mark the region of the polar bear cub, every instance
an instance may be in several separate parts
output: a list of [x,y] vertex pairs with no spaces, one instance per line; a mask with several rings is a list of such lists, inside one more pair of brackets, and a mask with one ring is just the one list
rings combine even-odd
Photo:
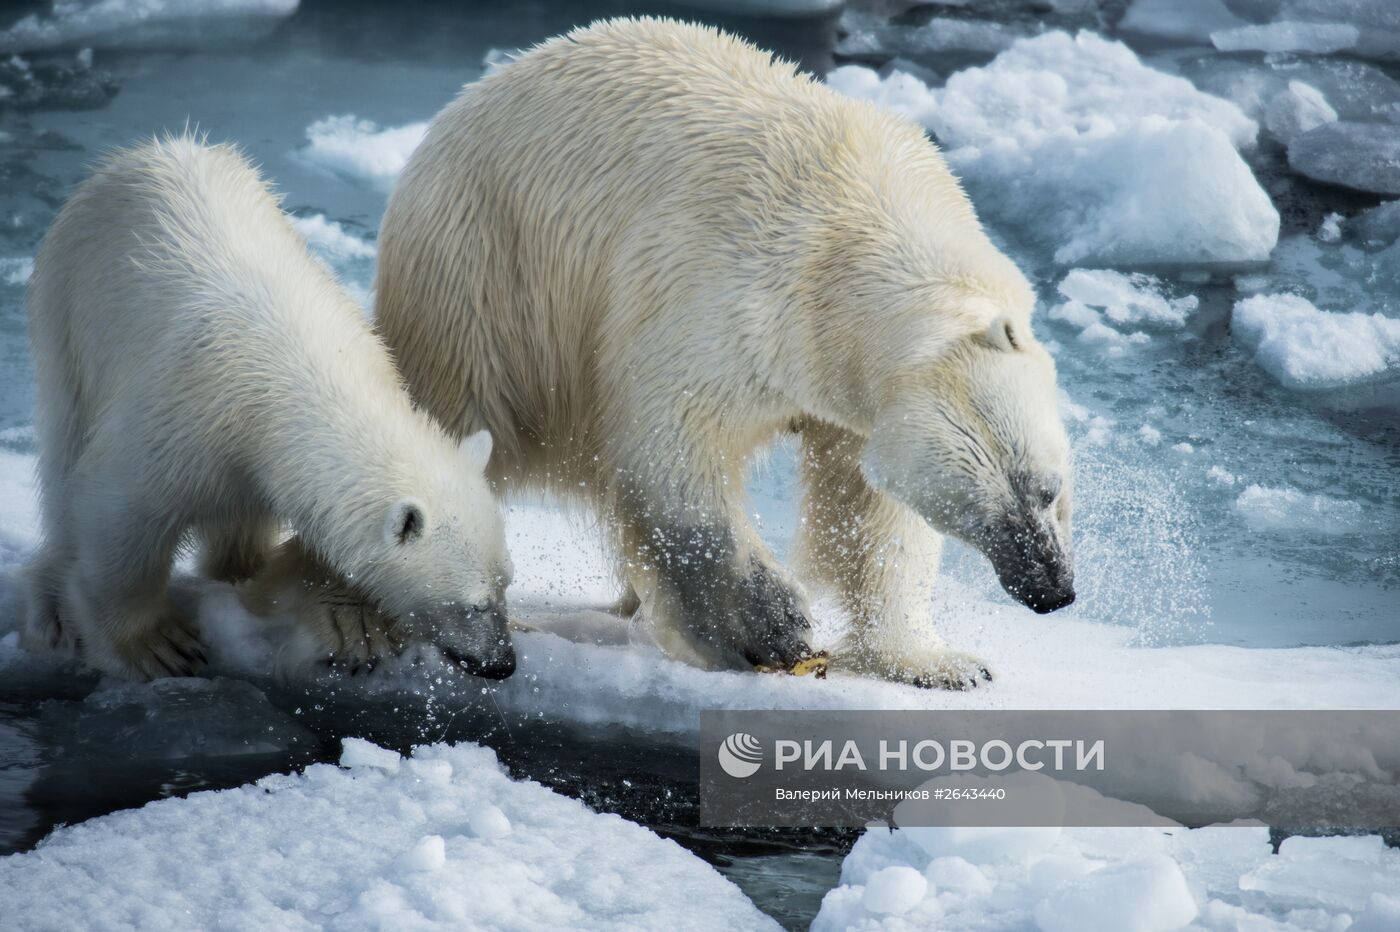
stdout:
[[[180,136],[113,154],[79,187],[59,214],[39,251],[26,302],[38,389],[37,423],[45,539],[28,573],[28,644],[74,650],[103,671],[138,678],[190,673],[205,660],[197,636],[166,595],[176,549],[193,536],[202,546],[205,573],[230,582],[248,578],[269,562],[280,529],[291,526],[302,549],[415,636],[428,637],[480,675],[507,677],[515,661],[501,604],[511,572],[500,515],[483,473],[492,442],[484,431],[457,443],[411,403],[388,353],[357,308],[291,227],[265,183],[236,150]],[[325,657],[353,656],[358,648],[353,625],[319,627]]]

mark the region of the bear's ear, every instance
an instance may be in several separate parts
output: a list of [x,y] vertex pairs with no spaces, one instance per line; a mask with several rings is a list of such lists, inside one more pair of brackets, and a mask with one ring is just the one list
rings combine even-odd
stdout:
[[406,498],[400,500],[391,506],[385,527],[386,535],[391,543],[404,545],[421,538],[426,531],[427,519],[424,507],[417,499]]
[[459,449],[468,462],[476,469],[485,469],[490,457],[493,447],[492,436],[488,430],[483,429],[472,434],[463,439]]
[[977,336],[980,341],[991,348],[1008,352],[1014,352],[1020,348],[1016,325],[1005,315],[994,318],[984,331]]

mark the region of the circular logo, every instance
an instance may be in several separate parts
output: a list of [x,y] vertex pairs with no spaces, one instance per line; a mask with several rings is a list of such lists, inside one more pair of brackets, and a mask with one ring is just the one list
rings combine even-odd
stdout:
[[722,742],[718,750],[718,760],[725,773],[732,777],[742,779],[752,776],[760,768],[763,756],[762,746],[758,739],[746,733],[736,733],[731,735]]

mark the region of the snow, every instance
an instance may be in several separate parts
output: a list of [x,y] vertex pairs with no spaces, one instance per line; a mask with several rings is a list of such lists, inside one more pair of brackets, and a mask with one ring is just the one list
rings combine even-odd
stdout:
[[375,122],[348,115],[340,115],[320,119],[306,129],[307,144],[300,152],[304,159],[355,181],[361,181],[387,192],[428,129],[425,122],[381,129]]
[[1319,494],[1308,494],[1291,487],[1266,487],[1251,483],[1240,493],[1234,504],[1235,510],[1253,532],[1298,533],[1332,535],[1366,532],[1365,511],[1360,503]]
[[1323,124],[1336,121],[1339,117],[1321,92],[1302,81],[1291,80],[1284,90],[1273,96],[1268,105],[1264,119],[1265,127],[1276,140],[1286,145],[1296,136]]
[[1118,25],[1119,31],[1182,41],[1207,42],[1212,32],[1244,25],[1243,21],[1228,9],[1223,0],[1134,0]]
[[1393,375],[1400,366],[1400,321],[1377,313],[1323,311],[1301,296],[1289,294],[1257,294],[1235,303],[1231,320],[1231,331],[1237,342],[1254,356],[1256,362],[1285,387],[1300,391],[1335,388]]
[[1215,47],[1222,51],[1303,52],[1317,54],[1325,54],[1353,48],[1357,43],[1360,33],[1356,27],[1345,24],[1324,24],[1280,21],[1261,25],[1249,25],[1212,32],[1210,38]]
[[857,65],[836,69],[827,80],[838,91],[876,103],[923,124],[935,134],[952,168],[965,180],[980,211],[1003,223],[1022,225],[1029,216],[1036,222],[1026,233],[1051,250],[1058,264],[1088,264],[1236,262],[1266,259],[1278,236],[1279,215],[1236,150],[1253,144],[1258,127],[1233,104],[1198,91],[1187,80],[1146,67],[1127,46],[1090,33],[1053,32],[1017,42],[986,66],[953,73],[943,88],[930,89],[915,77],[897,72],[885,78]]
[[1288,147],[1288,163],[1292,169],[1312,179],[1379,194],[1400,195],[1400,125],[1339,121],[1325,123],[1292,139]]
[[[489,750],[473,745],[421,747],[407,760],[387,750],[350,740],[340,766],[317,763],[301,774],[271,776],[239,788],[168,799],[57,830],[31,852],[0,858],[8,929],[78,928],[175,930],[193,928],[489,928],[498,929],[572,928],[767,929],[776,926],[715,870],[673,843],[615,815],[602,815],[532,782],[512,781]],[[481,820],[508,831],[477,831]]]
[[[1287,838],[1275,857],[1266,827],[1215,826],[1195,829],[974,829],[964,830],[871,828],[859,839],[843,863],[841,885],[826,894],[813,932],[850,929],[1043,930],[1111,929],[1150,932],[1185,927],[1223,932],[1244,929],[1333,930],[1345,928],[1395,928],[1385,923],[1400,913],[1400,900],[1388,893],[1400,877],[1400,852],[1385,848],[1378,836],[1354,838]],[[870,884],[900,868],[922,873],[928,882],[923,901],[906,908],[896,926],[866,905]]]
[[300,0],[86,0],[56,0],[50,15],[28,14],[0,34],[0,53],[87,45],[149,48],[198,47],[210,40],[231,39],[247,40],[260,36],[297,10]]

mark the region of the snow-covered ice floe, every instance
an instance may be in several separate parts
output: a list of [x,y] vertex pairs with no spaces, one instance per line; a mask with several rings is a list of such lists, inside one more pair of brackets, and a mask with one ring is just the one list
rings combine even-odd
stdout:
[[842,866],[841,885],[826,895],[813,932],[886,929],[991,930],[1037,930],[1053,932],[1105,929],[1155,932],[1183,928],[1210,930],[1341,930],[1378,932],[1400,928],[1400,851],[1386,848],[1380,836],[1285,839],[1275,856],[1267,827],[1220,826],[1194,829],[982,828],[871,828],[857,842]]
[[297,10],[300,0],[88,0],[84,2],[55,2],[47,15],[31,13],[0,32],[0,54],[53,48],[91,46],[134,48],[195,48],[232,41],[247,41],[261,37]]
[[1302,391],[1334,389],[1360,384],[1400,379],[1400,320],[1375,313],[1323,311],[1301,296],[1290,294],[1259,294],[1235,303],[1230,326],[1234,337],[1270,375],[1287,388]]
[[358,739],[346,739],[340,765],[316,764],[299,774],[270,776],[246,786],[161,801],[56,830],[33,851],[0,859],[0,886],[7,929],[387,929],[476,928],[507,929],[776,929],[733,884],[680,846],[616,815],[601,814],[532,782],[511,780],[490,750],[474,745],[420,747],[410,759]]
[[[1198,91],[1188,80],[1146,67],[1127,46],[1090,33],[1053,32],[1019,41],[987,65],[954,73],[943,88],[929,88],[912,75],[896,72],[883,78],[870,69],[850,64],[832,71],[827,81],[840,92],[871,101],[919,122],[933,132],[953,169],[965,180],[980,211],[1050,248],[1060,264],[1159,264],[1252,262],[1266,260],[1278,237],[1279,215],[1237,150],[1254,145],[1258,125],[1231,102]],[[1034,230],[1024,221],[1034,216]]]
[[310,125],[306,131],[307,145],[299,152],[304,159],[354,181],[367,182],[379,189],[387,192],[428,129],[426,121],[395,127],[381,128],[373,122],[350,115],[339,115],[325,118]]

